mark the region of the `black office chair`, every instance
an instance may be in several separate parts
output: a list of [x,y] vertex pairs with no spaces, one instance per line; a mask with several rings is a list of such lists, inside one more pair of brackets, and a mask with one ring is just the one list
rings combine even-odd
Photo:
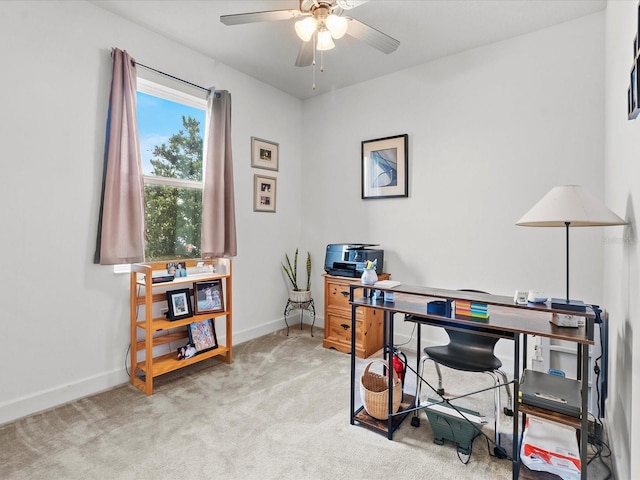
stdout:
[[[438,376],[438,387],[437,394],[444,395],[445,391],[442,385],[442,377],[440,365],[461,371],[486,373],[494,379],[495,442],[499,445],[500,396],[499,388],[501,378],[506,391],[508,399],[508,407],[504,407],[503,413],[509,416],[513,415],[512,405],[513,401],[506,374],[501,370],[502,362],[494,355],[494,348],[499,338],[485,334],[444,328],[449,337],[449,343],[445,345],[429,347],[424,348],[425,355],[421,358],[418,373],[416,392],[416,403],[420,402],[421,387],[425,364],[426,360],[433,360]],[[418,427],[417,410],[411,424]],[[487,293],[475,290],[460,290],[463,291],[477,293]]]

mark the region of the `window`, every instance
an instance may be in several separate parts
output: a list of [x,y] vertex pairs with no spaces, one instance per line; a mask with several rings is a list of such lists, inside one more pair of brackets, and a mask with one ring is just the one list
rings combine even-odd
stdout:
[[144,178],[145,214],[145,261],[186,258],[200,258],[200,246],[203,179],[202,171],[203,161],[203,135],[205,123],[206,100],[138,78],[137,113]]

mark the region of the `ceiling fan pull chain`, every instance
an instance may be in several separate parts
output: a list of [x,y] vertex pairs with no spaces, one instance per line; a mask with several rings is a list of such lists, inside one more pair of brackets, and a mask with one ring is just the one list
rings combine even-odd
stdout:
[[322,50],[320,54],[321,58],[320,70],[321,74],[324,70],[323,63],[323,52]]
[[316,35],[314,32],[313,39],[313,51],[312,72],[312,90],[316,90],[315,77],[316,54]]

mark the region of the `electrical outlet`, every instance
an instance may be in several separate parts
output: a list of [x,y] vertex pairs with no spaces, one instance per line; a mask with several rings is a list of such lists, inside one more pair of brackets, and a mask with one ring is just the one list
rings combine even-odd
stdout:
[[166,317],[168,312],[168,308],[161,308],[160,311],[161,315]]

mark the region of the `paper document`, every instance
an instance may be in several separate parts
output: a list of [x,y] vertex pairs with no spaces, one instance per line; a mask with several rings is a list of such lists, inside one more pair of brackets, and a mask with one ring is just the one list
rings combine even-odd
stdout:
[[400,282],[396,281],[387,280],[383,280],[381,281],[377,281],[374,285],[374,287],[385,288],[392,288],[400,285]]

